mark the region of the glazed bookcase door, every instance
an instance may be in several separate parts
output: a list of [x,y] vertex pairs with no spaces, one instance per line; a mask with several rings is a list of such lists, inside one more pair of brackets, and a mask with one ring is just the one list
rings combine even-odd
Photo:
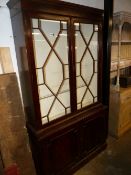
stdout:
[[99,55],[98,40],[98,35],[99,29],[98,24],[96,24],[88,23],[84,21],[80,22],[76,21],[75,23],[74,21],[74,27],[75,47],[75,54],[76,74],[76,83],[77,105],[77,109],[81,109],[97,102],[98,102],[98,59]]
[[100,73],[100,55],[99,42],[100,38],[99,36],[100,30],[99,23],[93,23],[83,20],[77,20],[73,18],[66,18],[66,20],[60,17],[56,18],[51,17],[47,17],[43,18],[39,17],[32,17],[31,22],[34,59],[35,70],[37,82],[37,86],[40,114],[41,120],[43,125],[49,123],[54,120],[75,112],[80,109],[84,108],[99,102],[100,97],[101,81],[102,81]]
[[68,22],[64,20],[57,20],[41,18],[33,18],[31,19],[32,23],[32,35],[34,51],[35,65],[36,75],[37,79],[37,83],[39,98],[40,110],[42,122],[42,124],[45,124],[60,117],[68,114],[71,112],[70,101],[70,97],[69,74],[69,56],[68,27]]

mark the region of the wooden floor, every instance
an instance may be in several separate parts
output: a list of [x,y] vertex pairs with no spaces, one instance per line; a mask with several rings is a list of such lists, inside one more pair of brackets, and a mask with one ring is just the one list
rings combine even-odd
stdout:
[[95,158],[89,162],[87,164],[74,174],[75,175],[131,175],[131,130],[130,130],[118,139],[115,139],[111,137],[109,137],[108,142],[108,146],[106,150],[101,153]]

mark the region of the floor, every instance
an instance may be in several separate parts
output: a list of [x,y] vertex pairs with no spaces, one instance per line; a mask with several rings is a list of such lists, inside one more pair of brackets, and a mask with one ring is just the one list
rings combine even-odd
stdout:
[[108,142],[108,146],[106,150],[101,153],[78,171],[73,175],[131,175],[131,131],[126,132],[121,138],[117,139],[115,139],[111,137],[109,137]]
[[[74,174],[75,175],[131,175],[131,131],[130,131],[125,134],[119,139],[115,139],[111,137],[109,137],[108,142],[108,146],[106,150],[101,153],[87,164]],[[2,175],[3,174],[1,170],[1,163],[0,165],[0,175]]]

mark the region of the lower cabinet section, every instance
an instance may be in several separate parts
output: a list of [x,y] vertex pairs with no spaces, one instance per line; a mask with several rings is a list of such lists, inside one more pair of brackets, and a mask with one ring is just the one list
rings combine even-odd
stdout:
[[39,136],[38,137],[34,137],[33,133],[29,130],[30,140],[31,138],[32,151],[38,175],[65,175],[72,174],[75,170],[79,168],[81,164],[89,159],[91,155],[96,153],[97,152],[102,148],[104,148],[107,135],[107,119],[106,110],[96,116],[95,118],[91,117],[86,118],[86,117],[82,120],[71,125],[57,129],[56,129],[48,134],[46,133],[48,132],[39,132]]

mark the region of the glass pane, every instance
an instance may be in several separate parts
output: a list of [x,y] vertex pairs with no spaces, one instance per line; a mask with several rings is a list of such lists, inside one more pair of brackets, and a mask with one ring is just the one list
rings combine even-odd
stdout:
[[56,38],[58,35],[60,31],[60,21],[50,20],[46,20],[42,19],[40,20],[41,22],[41,28],[44,33],[48,39],[51,44],[53,44],[55,42]]
[[41,114],[42,117],[47,116],[53,102],[53,100],[56,98],[53,96],[51,97],[50,97],[43,99],[40,100],[40,104]]
[[37,77],[37,83],[39,84],[43,84],[44,82],[43,74],[43,70],[42,69],[38,69],[36,70],[37,72],[36,71]]
[[93,103],[93,97],[89,91],[88,90],[84,98],[82,103],[82,107],[88,106],[89,105]]
[[88,50],[87,51],[84,57],[83,58],[81,63],[82,65],[81,75],[86,82],[88,84],[90,81],[93,75],[93,60]]
[[79,76],[80,76],[80,68],[81,70],[80,65],[81,67],[80,63],[77,63],[76,66],[76,75]]
[[89,48],[93,56],[94,60],[97,60],[98,56],[98,36],[97,32],[94,32],[93,36],[90,43]]
[[99,62],[95,61],[95,73],[97,73],[98,69],[97,71],[98,67],[98,63]]
[[71,113],[71,108],[67,108],[66,110],[67,114]]
[[63,32],[59,34],[59,38],[56,44],[55,49],[61,59],[63,64],[68,64],[68,50],[67,35],[67,31],[63,31]]
[[81,104],[77,104],[77,109],[81,109]]
[[58,90],[63,80],[63,71],[61,62],[59,60],[54,53],[53,51],[52,53],[49,59],[48,59],[46,64],[44,68],[45,74],[45,82],[50,89],[55,93],[57,93]]
[[76,62],[80,62],[84,53],[85,49],[86,49],[86,45],[83,39],[81,34],[79,33],[81,32],[76,31],[75,36],[75,46],[76,58]]
[[88,43],[93,33],[93,24],[82,24],[80,25],[81,27],[81,31],[87,43]]
[[80,77],[77,77],[77,88],[80,88],[86,86],[85,82],[83,81],[82,77],[78,76]]
[[84,95],[86,91],[87,87],[86,86],[84,87],[78,88],[77,91],[77,103],[80,103],[81,102]]
[[94,100],[96,103],[98,100],[96,96]]
[[75,27],[75,30],[79,30],[79,23],[74,23]]
[[48,88],[44,85],[39,85],[41,86],[38,86],[39,95],[40,99],[45,98],[47,98],[53,95]]
[[42,119],[42,124],[44,124],[48,123],[48,119],[49,118],[45,117],[43,118]]
[[64,67],[65,79],[69,78],[69,65],[64,65]]
[[60,94],[61,93],[69,91],[69,79],[66,80],[65,79],[60,90]]
[[94,26],[95,30],[94,28],[95,32],[98,32],[98,25],[96,25]]
[[48,122],[53,120],[66,114],[71,112],[70,107],[70,97],[69,78],[69,74],[68,51],[68,47],[67,26],[67,22],[65,21],[60,21],[41,19],[32,19],[32,32],[34,48],[35,62],[36,72],[38,87],[38,91],[40,103],[40,107],[42,120],[42,124],[48,123]]
[[66,31],[67,27],[67,22],[63,21],[61,21],[62,25],[62,29],[65,29]]
[[91,83],[89,87],[94,97],[98,96],[97,95],[97,73],[94,73]]
[[49,115],[50,116],[49,119],[50,121],[58,118],[61,116],[65,115],[65,109],[62,105],[58,100],[55,100],[55,102],[53,106]]
[[43,36],[41,32],[37,29],[34,29],[32,33],[33,37],[34,48],[34,52],[35,58],[36,68],[41,68],[44,64],[49,53],[51,49],[51,48],[46,40]]
[[90,24],[79,23],[75,23],[75,40],[76,60],[76,69],[77,93],[77,109],[81,109],[81,108],[89,105],[93,103],[97,102],[97,82],[98,82],[97,78],[98,56],[98,51],[97,47],[98,43],[98,25]]
[[77,77],[77,103],[81,103],[82,99],[87,88],[84,82],[81,77]]
[[38,19],[32,19],[32,27],[34,28],[38,28]]
[[58,95],[58,98],[66,108],[69,107],[70,101],[70,92],[68,91],[69,92],[65,92]]

